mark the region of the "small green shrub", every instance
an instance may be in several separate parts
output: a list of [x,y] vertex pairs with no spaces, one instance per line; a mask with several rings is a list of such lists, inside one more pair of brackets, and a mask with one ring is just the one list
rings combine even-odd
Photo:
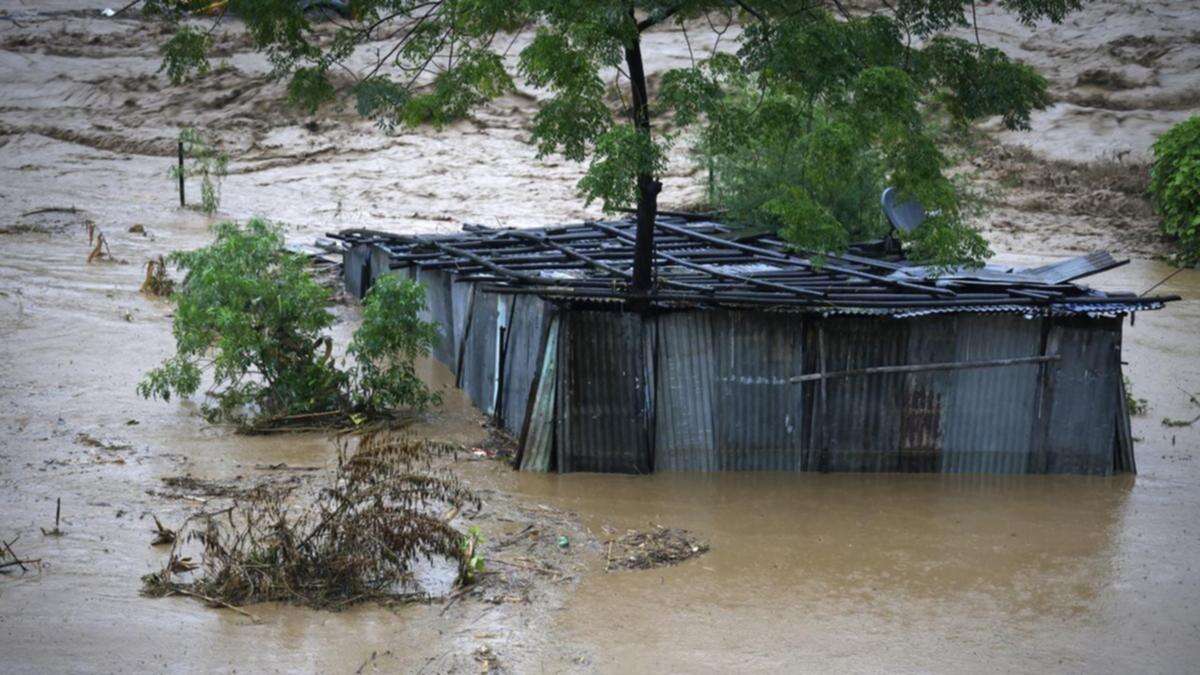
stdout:
[[336,366],[328,330],[335,318],[327,309],[330,293],[309,274],[305,258],[286,252],[280,228],[257,218],[243,226],[227,221],[214,226],[215,242],[195,251],[173,253],[169,259],[187,274],[171,297],[176,305],[173,324],[177,353],[147,374],[137,388],[142,397],[169,400],[172,395],[189,396],[199,391],[205,371],[211,371],[212,384],[202,409],[206,419],[259,428],[285,425],[299,418],[337,423],[362,416],[379,417],[399,408],[422,408],[438,401],[415,375],[414,360],[429,350],[437,336],[436,327],[417,318],[425,303],[420,285],[388,277],[377,283],[366,303],[363,327],[355,333],[350,349],[358,361],[350,372]]
[[246,422],[248,417],[267,417],[338,409],[346,376],[335,368],[323,333],[335,319],[326,309],[329,293],[309,275],[304,258],[285,252],[280,228],[255,218],[244,226],[227,221],[214,226],[215,242],[196,251],[171,253],[170,260],[187,274],[180,288],[171,296],[176,305],[173,322],[177,353],[146,376],[137,389],[142,396],[169,399],[171,395],[188,396],[199,390],[202,370],[211,369],[213,382],[210,392],[216,405],[204,405],[207,419]]
[[352,373],[354,388],[354,405],[357,410],[373,413],[404,407],[422,407],[440,404],[440,396],[429,391],[415,373],[414,364],[416,358],[427,354],[434,348],[439,336],[437,326],[419,319],[419,314],[426,306],[424,287],[416,282],[386,274],[373,283],[364,303],[362,323],[354,335],[348,351],[354,356],[356,362]]
[[1154,158],[1149,188],[1151,198],[1162,219],[1161,230],[1178,242],[1177,261],[1184,266],[1200,263],[1200,116],[1194,116],[1175,126],[1158,138],[1153,147]]
[[210,216],[219,209],[221,184],[227,172],[229,155],[217,149],[216,141],[210,136],[202,133],[193,128],[186,128],[180,131],[179,140],[183,145],[185,160],[191,161],[182,168],[177,165],[171,168],[170,175],[172,179],[178,180],[181,169],[185,177],[199,177],[201,181],[201,199],[200,210]]

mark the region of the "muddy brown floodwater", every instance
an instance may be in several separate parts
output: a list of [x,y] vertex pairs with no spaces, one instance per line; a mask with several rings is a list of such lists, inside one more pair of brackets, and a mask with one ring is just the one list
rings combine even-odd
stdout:
[[[0,574],[0,672],[230,671],[405,672],[475,671],[490,664],[516,672],[725,670],[1187,672],[1200,662],[1200,430],[1161,423],[1200,415],[1188,395],[1200,391],[1200,271],[1182,271],[1155,290],[1185,299],[1126,323],[1124,357],[1135,396],[1147,399],[1148,413],[1133,419],[1139,475],[1108,478],[893,475],[663,474],[646,477],[518,474],[495,462],[465,457],[456,468],[485,501],[484,511],[458,522],[483,528],[492,577],[456,602],[322,612],[275,604],[250,607],[258,621],[185,598],[140,597],[140,575],[160,569],[165,552],[150,546],[154,515],[170,527],[222,498],[168,487],[163,478],[182,476],[236,484],[319,475],[335,455],[328,438],[315,434],[244,437],[203,423],[193,402],[147,402],[135,396],[135,383],[172,350],[169,305],[138,294],[146,259],[206,243],[209,220],[178,208],[167,171],[180,125],[209,127],[233,154],[232,175],[224,182],[221,218],[264,215],[284,221],[296,242],[345,225],[405,231],[448,230],[460,221],[532,225],[596,214],[573,194],[582,167],[553,158],[538,160],[527,142],[531,91],[523,89],[448,129],[390,137],[342,112],[313,124],[282,105],[282,90],[236,32],[216,36],[226,64],[192,88],[171,87],[157,71],[159,26],[97,16],[107,2],[0,0],[0,477],[0,536],[24,558],[41,558],[40,572]],[[1165,250],[1131,164],[1095,160],[1128,150],[1143,159],[1150,138],[1195,108],[1199,57],[1194,3],[1099,1],[1061,27],[1037,26],[1030,38],[982,5],[983,38],[1047,71],[1055,101],[1026,135],[1001,134],[1005,149],[984,163],[984,181],[1001,194],[983,227],[1004,261],[1038,265],[1048,258],[1016,255],[1111,247],[1136,259],[1093,280],[1100,288],[1145,291],[1173,271],[1150,257]],[[675,567],[606,572],[604,540],[612,532],[658,526],[689,529],[712,549]],[[483,440],[482,417],[448,389],[445,404],[415,431],[472,446]],[[685,204],[703,195],[700,178],[678,147],[665,179],[672,202]],[[689,59],[680,41],[655,32],[645,46],[651,76]],[[87,264],[89,220],[106,233],[115,261]],[[337,306],[336,338],[343,343],[358,318],[355,306]],[[61,497],[64,536],[44,536]],[[427,363],[425,375],[445,387],[446,371]]]

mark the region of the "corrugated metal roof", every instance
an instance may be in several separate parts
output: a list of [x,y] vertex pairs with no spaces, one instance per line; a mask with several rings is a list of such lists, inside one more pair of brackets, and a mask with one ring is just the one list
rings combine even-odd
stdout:
[[[1140,301],[1129,294],[1104,294],[1060,281],[1089,274],[1119,264],[1104,252],[1031,270],[991,266],[933,274],[877,247],[861,247],[847,254],[801,253],[791,244],[766,234],[740,240],[730,228],[717,222],[680,222],[662,218],[654,224],[654,286],[639,301],[659,307],[673,307],[677,303],[726,308],[789,306],[812,312],[849,310],[886,313],[941,311],[963,312],[982,307],[1014,307],[1013,311],[1096,312],[1091,303],[1102,300],[1115,312],[1134,311],[1131,304]],[[400,235],[351,229],[332,236],[342,242],[348,262],[352,248],[368,243],[373,249],[371,265],[411,266],[449,270],[457,277],[487,283],[487,290],[560,299],[635,300],[630,287],[636,240],[636,223],[630,220],[593,222],[535,229],[499,229],[468,225],[456,235]],[[389,259],[376,263],[377,254]],[[1178,299],[1172,295],[1155,301]]]

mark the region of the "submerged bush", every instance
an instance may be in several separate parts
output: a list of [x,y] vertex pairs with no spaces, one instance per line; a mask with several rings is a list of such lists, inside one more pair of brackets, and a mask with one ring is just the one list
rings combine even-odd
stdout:
[[335,318],[327,309],[331,294],[310,275],[305,257],[286,252],[280,228],[259,218],[243,225],[225,221],[214,226],[215,242],[196,251],[172,253],[169,260],[185,272],[185,277],[171,297],[176,306],[173,325],[177,353],[151,372],[137,386],[141,396],[169,400],[172,395],[189,396],[199,391],[205,370],[211,373],[212,382],[203,411],[207,420],[234,422],[250,426],[273,426],[298,417],[328,417],[330,422],[360,412],[377,415],[401,408],[422,408],[437,400],[414,375],[413,360],[430,350],[437,328],[417,318],[424,305],[422,288],[411,281],[383,280],[368,297],[363,326],[356,334],[349,350],[358,356],[358,365],[350,372],[336,366],[328,330]]
[[419,314],[426,306],[424,287],[410,280],[386,274],[374,282],[365,300],[362,324],[355,333],[348,350],[356,359],[353,375],[355,408],[375,413],[401,407],[421,407],[440,403],[440,396],[429,391],[415,373],[414,364],[416,358],[430,353],[438,339],[438,327],[420,319]]
[[[203,514],[188,521],[180,528],[164,569],[143,577],[143,593],[154,597],[178,593],[199,597],[215,604],[244,604],[272,601],[290,602],[320,608],[340,608],[356,602],[406,598],[417,591],[410,578],[414,561],[446,559],[456,566],[458,584],[470,583],[484,565],[476,547],[478,531],[463,535],[448,522],[464,507],[480,509],[480,500],[449,473],[433,470],[430,459],[456,451],[457,447],[378,434],[361,437],[354,451],[344,442],[339,452],[337,469],[329,484],[307,499],[290,491],[258,490],[219,515]],[[180,547],[198,543],[200,558],[196,564]]]
[[200,177],[201,198],[200,211],[210,216],[218,210],[221,196],[220,191],[223,180],[227,173],[229,158],[228,154],[219,150],[215,139],[210,135],[189,127],[180,131],[179,141],[182,145],[185,156],[190,162],[186,167],[172,166],[169,173],[172,179],[178,180],[182,171],[183,178]]
[[1177,260],[1180,264],[1191,265],[1200,262],[1200,116],[1194,116],[1169,130],[1157,139],[1153,146],[1154,160],[1149,188],[1151,198],[1162,219],[1161,230],[1178,242]]

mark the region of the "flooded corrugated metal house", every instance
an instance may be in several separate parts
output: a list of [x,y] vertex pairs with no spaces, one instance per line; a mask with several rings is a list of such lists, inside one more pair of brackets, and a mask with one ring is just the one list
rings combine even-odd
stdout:
[[730,470],[1105,474],[1136,471],[1121,369],[1122,318],[1128,313],[1159,308],[1172,298],[1098,292],[1072,282],[1121,264],[1103,252],[1033,269],[984,268],[932,275],[874,244],[818,260],[795,252],[772,234],[741,235],[718,223],[660,216],[655,229],[653,292],[633,297],[628,290],[635,234],[633,221],[593,222],[531,230],[466,227],[461,234],[405,236],[359,230],[340,232],[346,288],[360,298],[381,274],[403,274],[425,285],[429,318],[443,333],[434,356],[448,367],[473,403],[519,440],[517,463],[523,470],[573,472],[725,471]]

